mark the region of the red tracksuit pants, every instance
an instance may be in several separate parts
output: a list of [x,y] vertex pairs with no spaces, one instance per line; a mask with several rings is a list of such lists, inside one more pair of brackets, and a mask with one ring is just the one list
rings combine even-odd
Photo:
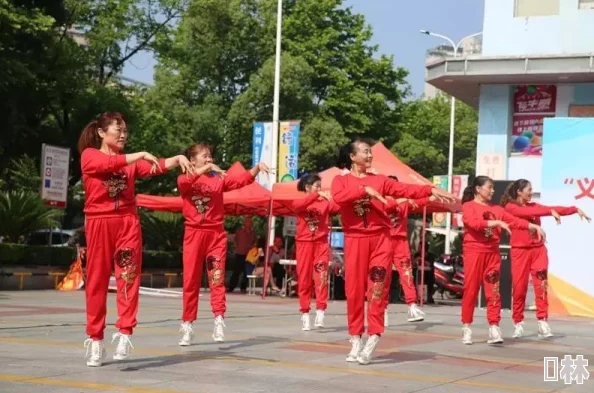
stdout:
[[[416,303],[417,299],[417,293],[416,293],[409,246],[407,237],[392,237],[393,257],[393,264],[396,268],[400,279],[400,284],[404,293],[406,303],[409,305]],[[390,268],[388,272],[388,280],[385,303],[386,301],[386,308],[389,303],[389,289],[391,286],[391,282],[393,270]]]
[[464,290],[462,302],[461,320],[463,324],[472,324],[474,311],[478,299],[480,287],[482,282],[487,302],[487,318],[489,325],[498,325],[500,321],[501,302],[499,291],[500,273],[501,257],[499,251],[474,252],[464,252],[464,270],[465,274],[464,283]]
[[138,216],[130,215],[108,218],[86,217],[85,232],[87,243],[86,278],[85,288],[87,317],[87,334],[94,340],[102,340],[104,336],[104,330],[106,326],[107,296],[110,277],[114,269],[117,286],[117,292],[116,296],[118,319],[115,325],[121,333],[131,335],[137,324],[136,318],[138,309],[139,292],[142,261],[142,242],[141,229]]
[[532,280],[534,287],[535,299],[537,310],[536,315],[539,320],[546,320],[548,317],[548,294],[547,290],[548,278],[548,256],[546,246],[541,246],[534,248],[512,248],[510,254],[512,265],[512,284],[513,308],[512,315],[514,323],[518,323],[524,320],[524,313],[526,297],[530,275],[532,275]]
[[225,281],[225,268],[227,252],[227,235],[225,231],[203,230],[186,226],[184,232],[183,255],[183,306],[182,321],[191,323],[197,319],[199,290],[201,285],[203,265],[206,260],[208,280],[211,295],[210,299],[212,311],[215,317],[220,315],[224,317],[226,310]]
[[345,246],[344,250],[345,260],[345,289],[347,300],[347,310],[349,335],[361,335],[365,332],[364,321],[365,298],[367,297],[368,305],[367,311],[368,335],[382,334],[384,330],[384,321],[385,299],[388,281],[388,272],[391,268],[392,258],[392,244],[389,233],[365,237],[351,237],[345,236]]
[[328,242],[324,241],[317,241],[313,242],[305,241],[298,241],[296,249],[297,265],[298,290],[300,309],[300,313],[309,313],[312,291],[315,291],[316,305],[316,310],[326,310],[327,306],[328,292],[328,278],[330,255],[330,248]]

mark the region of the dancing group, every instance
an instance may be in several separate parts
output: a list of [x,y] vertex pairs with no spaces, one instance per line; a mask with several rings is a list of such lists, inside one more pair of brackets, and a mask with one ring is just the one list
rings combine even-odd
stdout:
[[[224,230],[223,193],[249,185],[260,172],[270,173],[269,169],[263,162],[239,176],[229,176],[213,162],[211,146],[195,143],[181,155],[159,159],[147,152],[123,154],[128,134],[122,114],[107,112],[88,124],[79,139],[83,185],[85,193],[85,229],[87,241],[86,282],[87,341],[87,366],[101,366],[106,355],[103,341],[106,324],[106,304],[109,280],[114,270],[117,286],[117,331],[111,339],[118,342],[113,357],[116,361],[126,359],[132,346],[130,338],[137,323],[142,251],[142,238],[135,200],[135,179],[166,173],[177,166],[183,171],[178,177],[178,190],[182,197],[185,222],[183,246],[183,304],[180,346],[190,345],[194,334],[193,322],[197,319],[198,298],[203,266],[205,261],[214,321],[213,340],[224,342],[224,319],[226,310],[225,269],[227,250],[227,235]],[[409,309],[409,322],[423,321],[424,314],[417,305],[407,233],[407,218],[411,207],[421,207],[433,201],[456,202],[453,195],[431,185],[421,186],[402,184],[395,178],[370,173],[373,159],[369,143],[357,138],[339,151],[338,166],[348,172],[333,179],[330,193],[321,190],[321,178],[313,173],[300,178],[298,189],[306,194],[305,198],[292,202],[298,219],[296,245],[299,303],[303,330],[310,330],[310,301],[313,290],[316,297],[316,327],[323,327],[328,295],[328,276],[330,257],[328,238],[330,216],[340,214],[345,240],[345,286],[349,335],[352,346],[346,361],[368,364],[387,323],[388,298],[393,266],[398,271]],[[540,334],[548,338],[552,334],[547,322],[547,254],[539,217],[578,214],[589,221],[589,216],[575,207],[548,207],[531,203],[531,184],[523,179],[509,185],[500,208],[490,203],[494,191],[492,179],[479,175],[464,192],[462,203],[464,227],[463,250],[465,270],[464,296],[462,302],[463,343],[472,344],[470,327],[481,283],[484,287],[488,303],[489,343],[503,342],[499,326],[501,305],[498,292],[500,266],[499,239],[501,228],[511,233],[514,337],[521,337],[526,293],[530,274],[534,283]],[[363,344],[365,299],[367,303],[368,341]]]

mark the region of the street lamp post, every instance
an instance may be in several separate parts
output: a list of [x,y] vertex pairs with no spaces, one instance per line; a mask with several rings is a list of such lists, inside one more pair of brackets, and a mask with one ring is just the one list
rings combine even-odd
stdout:
[[[448,187],[447,191],[452,193],[453,173],[454,140],[455,128],[455,98],[452,94],[451,99],[450,128],[449,141],[448,168]],[[456,58],[458,54],[458,50],[461,44],[466,40],[483,34],[482,32],[476,33],[462,38],[456,45],[453,40],[446,36],[438,34],[425,30],[420,30],[420,33],[436,37],[441,38],[449,42],[452,46],[454,50],[454,58]],[[448,256],[451,252],[451,213],[448,211],[446,219],[446,230],[445,253]]]

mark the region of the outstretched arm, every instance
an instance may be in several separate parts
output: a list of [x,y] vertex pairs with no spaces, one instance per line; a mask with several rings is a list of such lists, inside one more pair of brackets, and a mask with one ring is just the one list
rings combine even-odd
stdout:
[[319,198],[319,194],[317,192],[313,192],[304,198],[297,200],[292,201],[291,205],[292,205],[293,210],[298,214],[303,212],[313,203]]
[[333,181],[331,187],[332,199],[339,205],[344,205],[352,203],[360,199],[364,198],[367,194],[364,186],[360,185],[356,187],[348,187],[345,180],[343,176],[336,176]]
[[82,173],[87,174],[105,174],[114,172],[119,170],[142,159],[149,159],[150,153],[142,152],[127,154],[118,154],[110,155],[103,153],[97,149],[91,148],[86,148],[81,155],[81,165]]

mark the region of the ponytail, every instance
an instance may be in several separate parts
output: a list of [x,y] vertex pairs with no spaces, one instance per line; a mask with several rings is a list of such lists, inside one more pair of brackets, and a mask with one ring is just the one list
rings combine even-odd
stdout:
[[472,186],[468,186],[464,189],[461,203],[463,204],[470,201],[474,200],[474,187]]
[[350,155],[353,151],[353,143],[351,142],[346,145],[343,146],[339,151],[337,160],[336,165],[339,169],[351,169],[352,163],[350,156]]
[[476,187],[481,187],[488,182],[493,183],[493,180],[487,176],[480,175],[480,176],[475,177],[471,185],[468,186],[464,189],[461,203],[463,204],[474,200],[476,193],[475,191]]
[[86,125],[81,134],[78,141],[78,150],[80,155],[86,148],[92,148],[99,149],[102,143],[102,139],[98,133],[100,129],[107,132],[108,127],[115,122],[121,127],[126,127],[126,119],[121,113],[115,112],[105,112],[97,116],[99,117]]
[[518,192],[521,191],[529,185],[531,185],[529,181],[525,179],[519,179],[510,183],[506,188],[502,197],[501,196],[500,205],[504,207],[511,202],[515,202],[518,198]]

